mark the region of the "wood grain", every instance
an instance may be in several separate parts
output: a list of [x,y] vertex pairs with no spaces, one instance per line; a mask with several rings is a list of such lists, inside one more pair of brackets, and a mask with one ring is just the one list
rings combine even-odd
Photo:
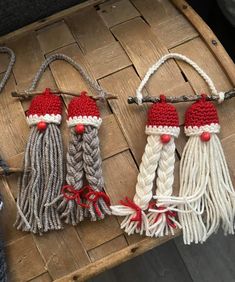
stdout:
[[192,39],[198,36],[198,32],[195,29],[188,21],[185,17],[181,15],[176,15],[178,16],[171,17],[167,20],[158,24],[154,24],[152,27],[153,31],[168,49],[174,47]]
[[25,282],[47,271],[44,267],[44,263],[42,258],[33,240],[32,235],[27,235],[11,243],[6,246],[7,262],[9,267],[8,269],[9,277],[9,281]]
[[109,28],[136,17],[140,15],[137,9],[132,5],[130,1],[126,0],[116,1],[118,0],[111,0],[113,1],[108,1],[103,3],[99,5],[99,8],[98,13],[103,20],[107,26]]
[[71,32],[68,27],[64,21],[61,21],[48,26],[37,31],[37,36],[38,40],[40,43],[41,50],[42,50],[44,54],[48,54],[50,52],[75,42],[75,40]]
[[73,34],[84,53],[94,50],[98,48],[103,47],[115,41],[114,37],[112,35],[107,28],[102,20],[97,13],[94,7],[90,7],[69,16],[66,20]]
[[46,273],[42,273],[44,274],[37,276],[39,277],[36,277],[29,281],[32,282],[49,282],[53,281],[51,277],[48,273],[47,271]]
[[124,248],[127,246],[127,243],[124,236],[122,235],[118,237],[97,247],[97,248],[90,250],[88,253],[90,257],[92,262],[96,261],[103,258],[105,256],[107,256]]
[[[119,25],[111,29],[113,33],[127,53],[134,65],[136,70],[142,79],[151,65],[155,63],[160,57],[168,53],[168,50],[151,30],[147,24],[140,18],[135,18],[135,19]],[[165,91],[165,90],[174,86],[179,83],[183,82],[183,78],[176,65],[174,61],[170,61],[165,64],[159,70],[156,74],[152,76],[146,87],[148,89],[148,93],[152,96]]]

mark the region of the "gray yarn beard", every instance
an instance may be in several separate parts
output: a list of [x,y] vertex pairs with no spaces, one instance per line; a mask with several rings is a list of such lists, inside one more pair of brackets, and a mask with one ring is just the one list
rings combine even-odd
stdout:
[[[79,190],[83,188],[83,178],[84,174],[83,167],[82,141],[82,135],[77,134],[72,128],[71,133],[71,137],[68,148],[67,157],[67,171],[66,180],[67,184],[72,186],[75,190]],[[61,219],[64,219],[65,223],[69,224],[76,225],[84,219],[84,215],[83,208],[74,200],[69,200],[65,198],[62,194],[56,198],[51,204],[54,204],[59,201],[60,202],[57,209],[60,214]]]
[[[83,188],[83,179],[85,177],[89,185],[96,191],[103,191],[104,183],[101,166],[102,164],[100,153],[98,133],[98,129],[92,126],[85,126],[85,131],[83,135],[77,134],[73,128],[71,131],[71,137],[68,148],[67,157],[67,171],[66,180],[67,184],[73,186],[74,190],[79,190]],[[90,217],[92,221],[97,220],[97,215],[93,207],[88,200],[85,204],[89,205],[89,209],[81,206],[74,200],[67,200],[62,193],[49,205],[57,205],[58,210],[61,215],[61,219],[64,219],[65,223],[75,225],[84,220],[84,217]],[[98,206],[101,212],[101,218],[105,218],[105,214],[111,214],[110,210],[102,198],[100,198],[98,202]]]
[[[83,156],[85,176],[89,184],[94,190],[99,192],[103,192],[104,182],[102,171],[102,160],[100,152],[99,140],[98,133],[98,129],[90,125],[85,127],[85,131],[83,135],[83,145],[82,143],[83,151]],[[110,209],[101,197],[98,201],[98,206],[101,212],[101,218],[103,219],[105,216],[105,214],[111,214]],[[90,216],[92,221],[97,220],[97,215],[95,212],[94,208],[91,204],[86,211],[85,216]],[[89,202],[85,203],[89,205]]]
[[19,193],[17,199],[17,215],[15,225],[17,229],[24,231],[28,231],[41,234],[50,230],[57,230],[62,228],[61,222],[56,208],[48,204],[59,195],[63,182],[63,151],[61,134],[57,125],[53,124],[48,124],[47,129],[43,132],[39,132],[36,126],[32,127],[26,149],[24,161],[24,172],[19,183]]

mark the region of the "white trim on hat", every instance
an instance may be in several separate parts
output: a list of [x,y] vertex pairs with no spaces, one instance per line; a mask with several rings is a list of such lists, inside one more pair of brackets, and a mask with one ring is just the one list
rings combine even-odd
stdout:
[[95,127],[99,128],[102,122],[102,119],[100,117],[92,116],[73,116],[75,117],[70,117],[67,121],[67,123],[68,127],[72,127],[77,125],[78,124],[89,125],[93,125]]
[[62,118],[60,114],[51,114],[41,115],[33,114],[35,115],[31,115],[27,116],[27,121],[30,126],[35,125],[42,121],[47,123],[51,123],[60,124]]
[[176,126],[154,126],[148,125],[150,126],[146,126],[145,133],[148,135],[158,135],[167,134],[171,135],[175,137],[179,137],[178,136],[180,132],[180,128]]
[[188,136],[198,136],[202,134],[204,132],[215,133],[219,133],[220,131],[220,125],[217,123],[212,123],[209,125],[199,126],[192,126],[184,127],[185,134]]

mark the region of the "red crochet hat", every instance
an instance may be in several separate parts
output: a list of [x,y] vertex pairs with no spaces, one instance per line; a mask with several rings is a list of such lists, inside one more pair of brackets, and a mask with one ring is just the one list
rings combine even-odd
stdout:
[[44,92],[34,98],[33,98],[28,111],[27,112],[27,120],[29,125],[35,125],[41,122],[60,124],[61,120],[62,107],[62,103],[60,97],[51,93],[49,88],[46,88]]
[[102,120],[100,117],[100,113],[96,103],[95,100],[88,96],[86,92],[82,92],[80,96],[72,99],[68,107],[68,113],[67,122],[69,127],[72,127],[78,125],[76,124],[88,125],[92,125],[98,128],[100,127]]
[[185,134],[189,136],[196,135],[200,135],[204,132],[214,133],[218,133],[220,129],[219,121],[217,112],[215,107],[213,103],[209,101],[206,101],[206,95],[203,94],[201,99],[191,105],[187,110],[185,114],[185,124],[184,131],[185,129]]
[[146,134],[150,135],[155,134],[168,134],[173,136],[178,137],[180,131],[179,124],[179,120],[178,115],[176,109],[173,105],[166,103],[164,94],[160,96],[161,101],[158,103],[153,104],[150,108],[148,112],[148,116],[146,128]]

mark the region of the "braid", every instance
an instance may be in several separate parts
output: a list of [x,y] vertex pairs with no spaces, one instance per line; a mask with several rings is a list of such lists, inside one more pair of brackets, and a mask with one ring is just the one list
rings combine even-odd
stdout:
[[[102,173],[102,166],[101,168],[102,161],[100,151],[98,133],[98,128],[91,126],[86,126],[85,131],[83,135],[83,151],[84,169],[86,178],[89,184],[94,191],[98,192],[102,192],[104,185],[104,181]],[[98,206],[100,213],[100,218],[104,218],[105,214],[111,214],[106,202],[101,196],[98,200]],[[93,205],[89,205],[89,212],[92,220],[96,220],[96,213]]]

